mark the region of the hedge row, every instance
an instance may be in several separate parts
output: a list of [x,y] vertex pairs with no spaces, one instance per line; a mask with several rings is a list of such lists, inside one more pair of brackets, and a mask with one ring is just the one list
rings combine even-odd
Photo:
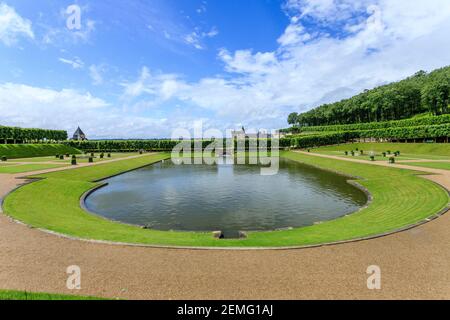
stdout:
[[422,126],[410,127],[390,128],[374,130],[370,130],[354,131],[353,132],[359,135],[359,138],[366,138],[389,139],[421,139],[442,138],[446,138],[450,137],[450,124],[444,124],[442,125]]
[[[387,139],[419,139],[446,138],[450,137],[450,123],[448,124],[429,126],[429,125],[410,127],[395,127],[383,129],[371,130],[358,130],[343,132],[324,133],[315,135],[295,136],[280,139],[279,144],[280,148],[306,148],[346,143],[354,139],[364,138]],[[162,140],[128,140],[110,141],[70,141],[65,143],[70,146],[86,152],[133,152],[141,150],[154,151],[170,151],[182,141]],[[247,139],[245,143],[245,149],[249,150],[251,144],[257,142],[259,146],[264,142],[270,150],[271,144],[271,140],[266,139],[252,140]],[[211,144],[212,140],[202,140],[202,147],[203,149]],[[194,149],[194,141],[186,141],[186,143],[191,143],[191,148]],[[235,150],[238,144],[235,142]]]
[[67,132],[62,130],[52,130],[42,129],[26,128],[12,127],[0,126],[0,143],[4,141],[1,140],[20,140],[26,142],[33,141],[48,140],[59,141],[63,141],[67,140],[68,136]]
[[391,128],[408,127],[427,126],[447,124],[450,124],[450,115],[443,115],[441,116],[433,116],[395,121],[381,122],[376,122],[356,124],[343,125],[325,126],[314,126],[297,128],[295,127],[288,129],[282,131],[284,132],[329,132],[350,131],[373,130]]
[[359,137],[357,133],[353,132],[343,132],[339,133],[333,133],[318,135],[300,136],[289,138],[284,138],[280,139],[280,148],[307,148],[339,144],[345,143],[351,140]]
[[[135,152],[140,150],[153,151],[172,151],[174,147],[181,143],[183,141],[163,140],[105,140],[103,141],[67,141],[65,144],[74,148],[87,152]],[[256,143],[259,145],[266,145],[269,149],[271,145],[271,141],[267,139],[258,139],[260,140],[252,139],[247,139],[245,142],[245,149],[247,150]],[[193,151],[199,141],[200,140],[186,140],[185,143],[191,143],[191,148]],[[200,142],[202,143],[202,150],[211,145],[212,140],[204,140]],[[234,143],[235,150],[238,146],[236,140]],[[223,149],[227,147],[225,139],[224,141]]]
[[339,144],[347,142],[354,139],[372,138],[377,139],[393,139],[397,140],[410,139],[425,139],[446,138],[450,138],[450,124],[446,124],[442,125],[407,127],[392,128],[373,130],[366,130],[342,132],[302,136],[296,136],[280,139],[280,147],[303,148],[317,147],[321,146]]

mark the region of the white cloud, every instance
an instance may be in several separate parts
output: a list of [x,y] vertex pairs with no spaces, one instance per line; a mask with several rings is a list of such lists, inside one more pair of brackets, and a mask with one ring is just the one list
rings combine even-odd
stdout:
[[14,8],[10,7],[4,3],[0,3],[0,41],[4,43],[6,46],[10,46],[14,44],[18,41],[18,37],[22,36],[27,38],[34,39],[34,34],[32,28],[32,24],[30,20],[22,18],[20,15],[18,15]]
[[197,29],[184,37],[184,42],[187,44],[191,45],[197,49],[200,50],[204,49],[204,45],[202,43],[205,38],[212,38],[216,37],[219,33],[218,28],[214,27],[207,32],[201,32]]
[[236,51],[232,56],[227,50],[223,49],[219,51],[219,57],[222,61],[226,63],[226,70],[229,72],[262,74],[267,73],[276,68],[278,61],[275,55],[275,53],[271,52],[262,53],[260,52],[254,54],[249,50],[244,50]]
[[161,101],[169,100],[177,94],[186,89],[187,85],[174,74],[160,74],[152,75],[149,69],[144,65],[137,80],[133,82],[128,82],[120,84],[124,87],[123,100],[131,100],[145,94],[155,97]]
[[151,133],[156,136],[165,137],[170,135],[171,128],[166,119],[153,118],[136,116],[112,107],[105,101],[95,97],[88,93],[83,93],[70,89],[54,90],[12,83],[0,84],[0,114],[2,114],[2,125],[7,125],[25,127],[35,127],[68,130],[69,135],[80,125],[90,138],[127,138],[148,137]]
[[77,57],[73,58],[75,59],[69,59],[61,58],[57,59],[62,63],[70,65],[73,69],[80,69],[84,67],[84,62],[80,59]]
[[[123,92],[120,109],[110,106],[104,101],[88,94],[69,90],[58,91],[12,84],[0,85],[0,112],[5,124],[70,128],[80,124],[84,130],[99,137],[169,137],[173,127],[184,126],[189,127],[194,120],[201,118],[207,121],[207,126],[225,129],[242,124],[248,127],[274,129],[286,126],[287,113],[294,111],[305,111],[319,104],[334,101],[387,82],[399,80],[421,69],[430,70],[450,64],[450,39],[447,34],[450,29],[450,2],[446,0],[313,0],[289,0],[285,8],[291,20],[277,40],[278,46],[274,51],[262,52],[248,48],[232,51],[223,49],[218,52],[218,59],[223,63],[224,71],[222,75],[206,77],[197,81],[187,81],[182,75],[157,72],[144,66],[136,78],[122,82]],[[215,32],[203,33],[197,30],[189,45],[205,47],[200,39],[215,36]],[[94,84],[99,84],[103,79],[100,66],[90,66],[89,71]],[[12,110],[11,105],[18,106]]]
[[[225,63],[225,70],[231,74],[221,77],[209,77],[190,83],[172,75],[169,94],[164,94],[163,87],[157,84],[163,76],[152,77],[149,73],[146,81],[133,84],[141,89],[133,91],[147,100],[158,101],[169,97],[213,113],[223,124],[240,123],[256,127],[278,128],[286,125],[287,114],[292,111],[305,111],[319,104],[338,100],[384,83],[398,80],[411,75],[420,69],[430,70],[450,64],[450,39],[446,33],[450,28],[450,3],[446,0],[399,0],[395,1],[383,0],[362,1],[338,0],[326,0],[310,1],[290,0],[287,7],[292,20],[278,40],[279,48],[271,52],[253,52],[249,50],[239,50],[232,53],[223,48],[217,56]],[[320,26],[329,23],[336,27],[337,35],[321,30]],[[313,24],[319,25],[314,32]]]
[[102,65],[99,66],[95,65],[91,65],[89,68],[89,74],[91,78],[92,82],[92,84],[96,86],[99,85],[103,84],[104,81],[103,76],[103,72],[105,71],[105,67]]

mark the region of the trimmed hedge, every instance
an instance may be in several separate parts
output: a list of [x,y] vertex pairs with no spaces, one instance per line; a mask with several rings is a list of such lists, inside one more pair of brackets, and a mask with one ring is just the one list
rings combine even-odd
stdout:
[[291,132],[295,133],[302,132],[329,132],[352,131],[373,130],[391,128],[407,127],[430,126],[448,124],[450,124],[450,115],[444,115],[440,116],[433,116],[418,118],[409,119],[396,121],[378,122],[343,125],[317,126],[301,127],[294,127],[287,129],[280,130],[282,132]]
[[42,129],[26,128],[12,127],[0,126],[0,143],[3,140],[19,140],[27,142],[30,141],[39,141],[45,139],[55,141],[63,141],[67,140],[68,136],[67,132],[62,130],[52,130]]
[[18,144],[14,145],[10,144],[1,145],[0,143],[0,156],[5,156],[9,159],[26,158],[39,157],[50,156],[55,157],[55,155],[60,155],[68,153],[73,154],[79,154],[80,151],[72,147],[61,144]]

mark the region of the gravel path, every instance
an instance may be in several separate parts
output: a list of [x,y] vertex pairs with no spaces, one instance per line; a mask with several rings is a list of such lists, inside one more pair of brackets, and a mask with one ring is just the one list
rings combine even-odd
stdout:
[[[215,251],[180,249],[159,249],[96,244],[61,238],[13,222],[4,215],[0,215],[0,288],[135,299],[395,299],[450,299],[450,215],[447,214],[429,223],[408,231],[377,239],[320,248],[276,251]],[[66,268],[71,265],[80,265],[82,274],[80,292],[66,289]],[[368,290],[366,284],[367,277],[366,270],[369,265],[380,265],[382,273],[382,289],[377,291]],[[416,169],[436,174],[426,177],[450,189],[450,171],[425,168]],[[16,178],[23,175],[0,175],[0,198],[23,181]],[[399,164],[394,167],[414,168]],[[362,160],[349,159],[351,161],[368,163]],[[372,163],[372,165],[389,165],[385,163]],[[53,169],[44,172],[63,170]],[[314,156],[335,157],[309,154]]]

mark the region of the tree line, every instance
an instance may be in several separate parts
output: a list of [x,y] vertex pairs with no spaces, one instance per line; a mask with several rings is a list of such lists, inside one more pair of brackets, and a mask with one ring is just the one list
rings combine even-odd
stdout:
[[24,128],[14,127],[0,126],[0,143],[8,143],[9,140],[15,143],[21,142],[24,143],[37,142],[41,142],[46,140],[51,141],[63,141],[68,139],[67,131],[59,130],[38,129],[32,128]]
[[421,71],[410,77],[401,81],[378,87],[371,90],[366,90],[362,93],[348,99],[333,103],[323,105],[304,113],[291,113],[288,117],[288,124],[296,126],[322,126],[398,120],[410,118],[423,113],[428,113],[432,115],[440,115],[450,113],[450,67],[446,67],[429,73]]

